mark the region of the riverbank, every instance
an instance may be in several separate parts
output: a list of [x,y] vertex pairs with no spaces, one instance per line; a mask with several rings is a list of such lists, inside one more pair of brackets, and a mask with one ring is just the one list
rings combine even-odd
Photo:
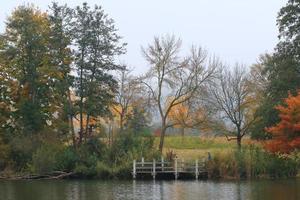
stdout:
[[[156,150],[158,138],[148,138],[128,136],[124,136],[115,142],[112,149],[104,143],[99,143],[95,141],[91,141],[86,145],[79,149],[74,149],[70,147],[44,146],[33,155],[33,160],[24,167],[27,167],[18,171],[7,168],[0,173],[0,178],[5,179],[64,179],[68,178],[77,179],[132,179],[132,163],[134,159],[141,160],[142,156],[147,160],[160,159],[161,155]],[[299,151],[288,155],[271,154],[265,151],[260,143],[247,139],[243,140],[243,147],[240,151],[236,149],[236,145],[233,141],[229,142],[224,137],[195,137],[191,136],[181,137],[172,137],[170,136],[165,138],[165,148],[163,154],[165,160],[171,161],[176,156],[179,160],[183,159],[186,161],[205,160],[205,167],[207,171],[209,179],[248,179],[296,177],[298,173],[300,156]]]

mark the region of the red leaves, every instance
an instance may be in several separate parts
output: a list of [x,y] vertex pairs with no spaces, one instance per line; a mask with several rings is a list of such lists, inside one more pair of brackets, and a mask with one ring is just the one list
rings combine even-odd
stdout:
[[296,149],[300,149],[300,90],[296,96],[292,96],[291,93],[284,101],[286,105],[284,106],[280,105],[275,108],[280,112],[279,116],[281,120],[279,123],[272,127],[266,128],[266,131],[273,135],[273,139],[265,145],[266,149],[272,152],[288,153]]

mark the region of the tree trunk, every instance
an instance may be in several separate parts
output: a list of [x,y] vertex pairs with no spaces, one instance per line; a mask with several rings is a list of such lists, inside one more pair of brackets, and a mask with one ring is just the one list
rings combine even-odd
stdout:
[[183,143],[185,131],[185,128],[183,126],[181,129],[181,142]]
[[241,150],[241,141],[242,139],[241,132],[240,128],[238,128],[237,133],[237,145],[239,150]]
[[241,148],[241,137],[238,137],[237,140],[238,149],[240,150]]
[[83,143],[82,142],[83,136],[83,107],[82,109],[83,105],[82,107],[83,102],[82,104],[83,99],[80,103],[80,124],[79,139],[79,144]]
[[119,130],[120,128],[119,132],[122,133],[123,129],[123,125],[124,115],[122,110],[122,113],[120,115],[120,119]]
[[[80,69],[80,105],[79,103],[80,111],[80,123],[79,140],[79,144],[83,143],[82,142],[83,136],[83,64],[81,64]],[[81,62],[84,63],[84,49],[82,49],[81,52]]]
[[86,142],[88,134],[89,128],[89,124],[90,116],[91,115],[87,114],[86,121],[85,135],[84,136]]
[[74,127],[73,120],[73,113],[70,113],[72,109],[72,103],[70,90],[68,89],[67,93],[68,97],[68,101],[69,111],[68,116],[69,114],[69,124],[70,134],[71,132],[74,148],[76,145],[76,139]]
[[160,136],[160,140],[159,149],[160,153],[162,153],[164,142],[164,138],[166,130],[167,129],[165,125],[163,125],[161,131]]
[[109,122],[108,135],[108,139],[109,147],[111,147],[111,122]]

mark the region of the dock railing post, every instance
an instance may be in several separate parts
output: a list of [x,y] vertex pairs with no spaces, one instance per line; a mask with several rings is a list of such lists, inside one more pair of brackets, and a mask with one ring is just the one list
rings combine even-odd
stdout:
[[175,178],[177,181],[178,175],[178,170],[177,166],[178,162],[177,164],[177,158],[175,158]]
[[144,157],[142,157],[142,167],[144,167]]
[[152,173],[153,179],[155,179],[156,171],[156,162],[154,158],[153,160],[153,169]]
[[133,160],[133,171],[132,176],[133,174],[133,179],[137,178],[136,177],[136,160]]
[[198,168],[198,158],[195,162],[195,173],[196,181],[198,178],[199,173]]
[[162,171],[164,171],[164,159],[162,155],[161,157],[161,163]]

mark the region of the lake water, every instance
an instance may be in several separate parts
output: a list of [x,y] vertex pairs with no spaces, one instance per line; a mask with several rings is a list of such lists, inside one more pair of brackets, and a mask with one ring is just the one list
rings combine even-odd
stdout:
[[116,199],[125,200],[159,199],[185,200],[216,200],[220,199],[225,200],[245,200],[249,199],[258,200],[300,200],[300,179],[289,179],[285,180],[270,180],[248,181],[243,181],[239,182],[233,181],[154,181],[110,181],[88,180],[69,180],[47,181],[0,181],[0,200],[112,200]]

